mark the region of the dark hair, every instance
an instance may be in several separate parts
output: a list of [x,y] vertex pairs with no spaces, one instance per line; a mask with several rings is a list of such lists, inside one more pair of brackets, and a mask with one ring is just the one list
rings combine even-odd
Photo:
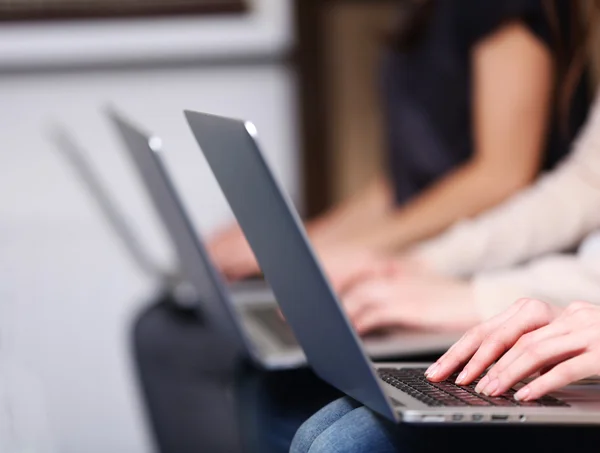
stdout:
[[568,128],[570,106],[578,86],[584,74],[590,65],[590,38],[596,17],[594,13],[600,10],[600,0],[569,0],[570,10],[570,34],[565,41],[560,26],[557,8],[555,0],[544,0],[544,5],[550,26],[551,26],[556,44],[556,58],[558,79],[556,97],[556,104],[560,118],[560,125],[563,133],[569,133]]

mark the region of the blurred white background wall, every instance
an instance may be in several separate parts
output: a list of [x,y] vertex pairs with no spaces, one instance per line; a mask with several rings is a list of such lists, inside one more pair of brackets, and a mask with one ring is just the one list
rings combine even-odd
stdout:
[[[167,163],[199,230],[205,233],[231,220],[230,212],[184,121],[181,109],[189,108],[251,119],[258,127],[264,150],[286,188],[299,199],[299,170],[294,77],[282,58],[293,42],[291,6],[288,0],[254,0],[250,15],[229,18],[207,17],[195,19],[101,23],[90,25],[46,25],[37,28],[13,26],[0,28],[0,404],[3,387],[9,389],[12,405],[26,400],[37,417],[23,415],[14,440],[40,430],[40,439],[51,438],[49,451],[64,453],[146,452],[152,450],[152,440],[146,425],[129,354],[131,323],[134,315],[152,295],[154,287],[129,260],[75,176],[45,135],[49,125],[57,121],[67,126],[96,165],[143,241],[158,260],[167,263],[172,260],[170,249],[117,138],[99,110],[109,101],[137,123],[163,137]],[[92,64],[92,69],[73,69],[81,64]],[[127,61],[149,64],[129,67]],[[96,62],[104,66],[102,70],[93,69]],[[47,422],[50,433],[42,432]]]

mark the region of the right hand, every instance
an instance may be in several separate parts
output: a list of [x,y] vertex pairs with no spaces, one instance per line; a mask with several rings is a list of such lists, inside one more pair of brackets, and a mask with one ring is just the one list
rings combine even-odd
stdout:
[[[349,289],[356,283],[362,280],[386,273],[392,264],[391,260],[382,257],[363,248],[343,244],[325,245],[324,241],[319,242],[317,238],[314,242],[316,251],[334,289],[340,293]],[[225,276],[229,280],[233,281],[260,274],[260,269],[255,257],[242,231],[238,225],[233,225],[218,233],[209,241],[208,249],[217,267]]]
[[393,328],[403,328],[422,329],[436,331],[464,331],[481,321],[476,305],[471,285],[467,282],[433,273],[428,273],[404,263],[397,263],[397,269],[389,268],[387,276],[383,274],[360,282],[342,297],[346,313],[360,335],[365,335],[372,331]]
[[229,280],[234,281],[260,274],[260,269],[253,253],[241,229],[237,224],[233,224],[215,235],[208,243],[208,250],[217,267],[225,276]]
[[389,258],[377,254],[365,248],[344,244],[319,247],[317,246],[316,250],[317,254],[330,283],[335,291],[341,295],[349,291],[356,285],[365,280],[373,278],[385,276],[392,272],[395,268],[395,262]]
[[[560,308],[538,300],[530,299],[520,299],[505,311],[485,322],[471,329],[455,344],[433,365],[426,372],[427,378],[437,383],[447,378],[456,371],[462,370],[457,380],[457,384],[462,385],[469,384],[479,377],[488,367],[501,357],[505,360],[527,345],[534,344],[545,327],[553,323],[564,311]],[[483,379],[476,390],[481,391],[487,380]]]

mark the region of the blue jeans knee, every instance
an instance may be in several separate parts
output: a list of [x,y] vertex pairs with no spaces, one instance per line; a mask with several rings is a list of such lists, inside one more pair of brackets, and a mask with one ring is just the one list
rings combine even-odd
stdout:
[[397,451],[387,434],[383,421],[371,411],[349,398],[341,398],[322,409],[301,426],[292,442],[291,453],[334,453],[338,452],[351,453],[367,452],[388,453],[393,453]]

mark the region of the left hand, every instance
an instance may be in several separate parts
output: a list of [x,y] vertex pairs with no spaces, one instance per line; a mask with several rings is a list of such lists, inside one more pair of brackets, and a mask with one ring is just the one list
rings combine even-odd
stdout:
[[381,329],[396,327],[406,327],[455,331],[465,330],[480,321],[473,299],[470,287],[467,283],[418,270],[412,271],[403,267],[400,272],[391,272],[385,276],[364,281],[356,285],[343,296],[343,304],[350,319],[360,335]]
[[513,305],[509,310],[484,324],[471,330],[440,359],[428,372],[428,377],[434,381],[445,379],[462,363],[468,361],[457,381],[460,384],[469,384],[496,360],[500,358],[478,385],[477,391],[490,396],[499,396],[520,381],[541,371],[539,376],[518,391],[514,398],[523,401],[531,401],[574,382],[600,373],[600,307],[586,302],[574,302],[562,311],[546,303],[534,300],[522,300]]

